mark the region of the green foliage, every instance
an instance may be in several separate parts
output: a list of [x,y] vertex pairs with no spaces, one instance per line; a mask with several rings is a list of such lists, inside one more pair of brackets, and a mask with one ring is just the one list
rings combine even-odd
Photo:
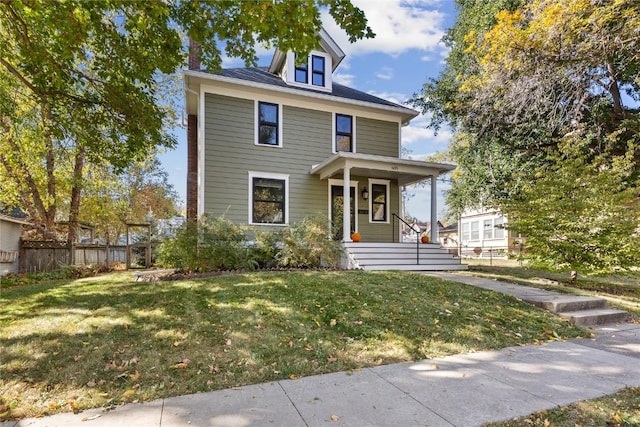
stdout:
[[58,270],[33,273],[10,273],[0,277],[0,287],[5,289],[15,287],[43,283],[68,279],[75,279],[94,276],[100,273],[109,271],[105,266],[96,266],[90,265],[88,266],[66,266]]
[[[256,64],[256,46],[277,46],[304,54],[317,46],[321,9],[327,9],[352,40],[374,36],[362,11],[347,0],[264,1],[124,0],[102,1],[7,0],[0,2],[0,155],[0,180],[3,184],[0,201],[21,208],[52,234],[55,221],[67,213],[71,223],[77,221],[87,178],[86,168],[106,168],[110,173],[122,171],[158,147],[174,147],[176,138],[168,131],[168,125],[176,121],[175,99],[181,96],[177,85],[169,90],[185,60],[185,35],[199,43],[198,49],[204,69],[217,70],[222,62],[221,44],[227,56],[243,58],[247,64]],[[107,219],[109,213],[99,212]]]
[[202,217],[197,224],[188,221],[177,233],[175,238],[164,241],[158,249],[158,263],[168,267],[172,267],[191,272],[244,269],[252,269],[256,267],[256,262],[249,257],[249,251],[246,240],[246,228],[236,225],[222,217],[213,219]]
[[329,267],[333,268],[338,266],[341,254],[341,250],[339,242],[332,240],[327,218],[320,215],[307,217],[293,225],[284,229],[282,233],[282,249],[278,255],[279,265],[285,267],[290,267],[299,268],[304,267],[308,268]]
[[458,132],[449,152],[459,167],[453,175],[454,185],[447,198],[455,214],[479,206],[498,208],[507,215],[513,228],[529,237],[527,251],[536,261],[559,268],[604,269],[624,268],[637,263],[636,233],[640,208],[635,199],[640,192],[640,119],[639,40],[636,29],[640,26],[640,3],[633,0],[609,2],[536,0],[487,2],[460,0],[461,13],[446,39],[452,50],[445,70],[439,78],[425,85],[421,94],[414,96],[414,104],[433,116],[432,127],[450,123]]
[[639,214],[637,190],[627,184],[634,171],[633,149],[625,156],[611,158],[601,155],[592,159],[581,153],[587,144],[583,139],[568,138],[559,148],[559,152],[550,152],[548,160],[550,165],[536,171],[534,180],[522,188],[520,194],[506,205],[509,216],[510,228],[527,237],[526,249],[534,254],[533,261],[558,269],[580,269],[588,271],[601,270],[609,271],[621,268],[635,267],[640,264],[640,241],[637,234]]
[[[213,219],[201,218],[198,223],[188,222],[181,228],[173,239],[165,240],[158,249],[158,263],[163,266],[172,267],[191,272],[282,267],[287,268],[334,268],[338,266],[342,252],[339,242],[330,239],[327,218],[320,216],[307,217],[296,223],[277,232],[273,230],[250,229],[244,226],[236,225],[222,217]],[[253,234],[253,241],[249,241],[249,236]]]

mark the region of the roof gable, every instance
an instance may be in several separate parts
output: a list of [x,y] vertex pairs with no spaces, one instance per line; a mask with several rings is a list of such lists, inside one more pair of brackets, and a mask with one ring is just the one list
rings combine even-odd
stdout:
[[[332,61],[331,68],[334,72],[345,56],[345,54],[342,50],[326,31],[323,27],[318,34],[319,40],[319,45],[322,51],[330,55]],[[270,65],[267,72],[274,74],[281,74],[286,61],[286,52],[281,51],[280,49],[276,49]]]

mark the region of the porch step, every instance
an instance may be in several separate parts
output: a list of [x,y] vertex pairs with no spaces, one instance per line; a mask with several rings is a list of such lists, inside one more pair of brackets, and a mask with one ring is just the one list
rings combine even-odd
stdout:
[[574,312],[576,311],[601,309],[606,308],[607,300],[603,298],[595,297],[588,297],[568,295],[559,295],[551,299],[548,297],[537,298],[533,297],[528,298],[527,300],[535,305],[543,308],[554,313]]
[[565,318],[580,326],[590,326],[621,322],[626,321],[628,317],[628,313],[625,311],[614,309],[599,308],[601,309],[583,310],[558,313],[560,317]]
[[[354,268],[361,268],[365,270],[388,270],[421,271],[466,270],[467,266],[461,264],[459,259],[454,258],[445,248],[433,243],[416,245],[415,243],[345,243],[344,246],[350,257],[355,264]],[[419,257],[415,254],[418,249]]]
[[385,265],[367,265],[363,267],[364,270],[371,271],[379,271],[383,270],[388,271],[439,271],[462,270],[467,270],[469,266],[461,264],[415,264],[410,265],[389,264]]

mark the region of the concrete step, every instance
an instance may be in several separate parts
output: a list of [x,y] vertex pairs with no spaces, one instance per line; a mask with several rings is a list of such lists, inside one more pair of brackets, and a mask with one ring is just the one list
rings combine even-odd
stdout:
[[606,308],[607,303],[606,299],[597,297],[590,297],[566,295],[556,295],[558,296],[546,297],[537,297],[525,298],[525,300],[554,313],[573,312],[583,310],[603,309]]
[[362,269],[368,271],[378,271],[382,270],[397,271],[437,271],[460,270],[467,270],[469,266],[457,263],[447,264],[432,264],[428,265],[424,264],[414,264],[410,265],[399,265],[395,264],[379,265],[367,265],[361,266]]
[[615,309],[608,309],[604,308],[600,309],[583,310],[557,313],[560,317],[565,318],[581,326],[590,326],[622,322],[627,321],[628,313],[624,311]]

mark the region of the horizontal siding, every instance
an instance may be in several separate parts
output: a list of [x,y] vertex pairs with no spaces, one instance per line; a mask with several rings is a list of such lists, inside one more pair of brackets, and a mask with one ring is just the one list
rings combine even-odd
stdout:
[[[392,231],[393,223],[391,217],[391,213],[399,214],[399,188],[397,182],[392,180],[389,185],[390,195],[389,224],[383,223],[371,223],[369,220],[370,216],[369,201],[362,200],[361,195],[358,196],[361,210],[367,210],[368,214],[359,214],[358,218],[359,224],[359,231],[362,237],[362,242],[391,242],[393,237]],[[368,186],[368,177],[359,177],[360,192],[364,186]]]
[[254,142],[254,101],[208,94],[205,98],[205,212],[212,217],[223,215],[235,223],[248,223],[248,211],[249,183],[248,171],[285,174],[289,175],[289,223],[295,222],[309,215],[326,212],[327,186],[315,176],[310,175],[311,166],[327,158],[331,153],[331,113],[283,106],[283,148],[256,146]]
[[356,121],[356,150],[358,153],[397,157],[399,153],[399,124],[394,122],[390,122],[358,117]]

